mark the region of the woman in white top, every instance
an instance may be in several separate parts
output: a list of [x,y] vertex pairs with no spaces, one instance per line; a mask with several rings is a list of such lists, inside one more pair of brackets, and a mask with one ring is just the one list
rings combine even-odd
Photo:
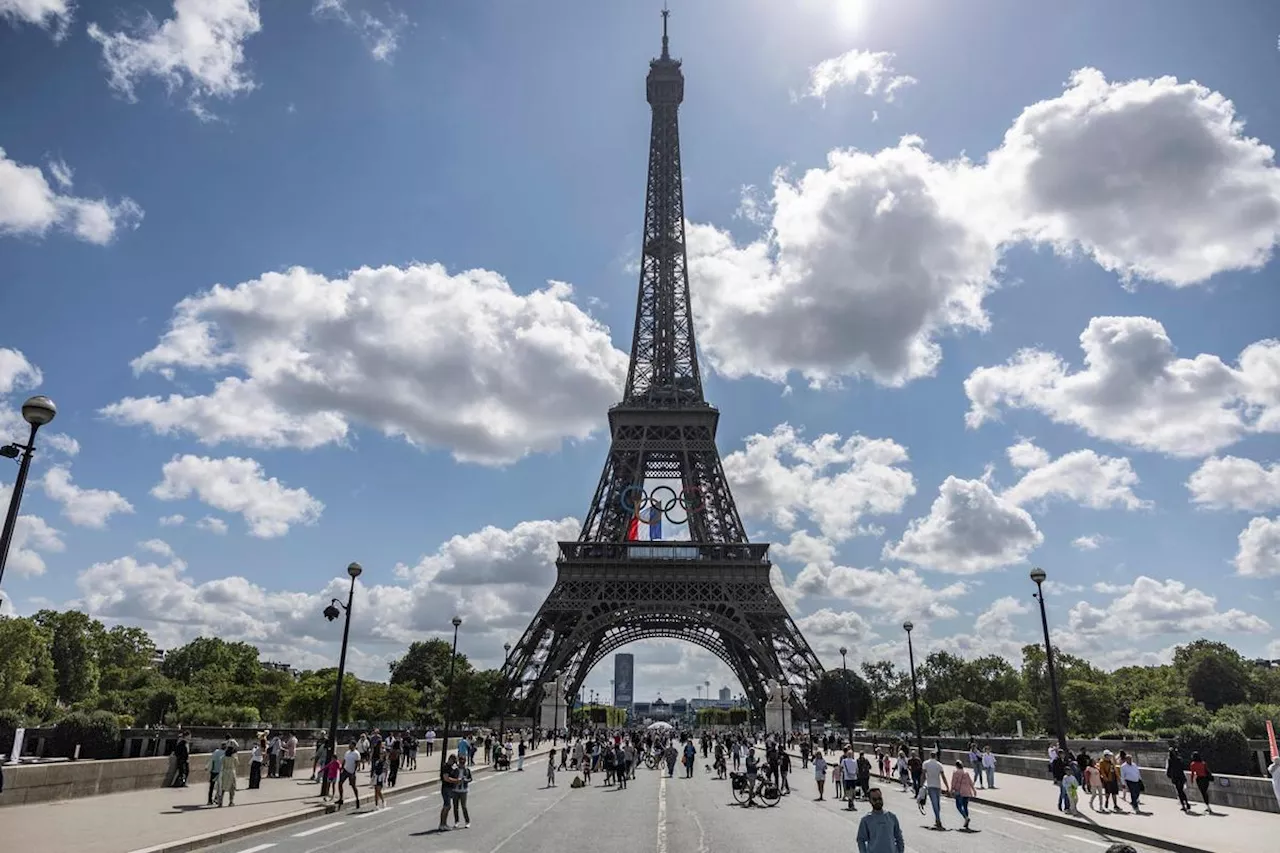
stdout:
[[260,785],[265,739],[261,739],[255,741],[251,751],[251,762],[248,786],[249,789],[258,789]]
[[813,769],[819,795],[817,800],[820,801],[824,800],[824,790],[827,764],[825,758],[822,753],[819,751],[815,753],[813,761]]

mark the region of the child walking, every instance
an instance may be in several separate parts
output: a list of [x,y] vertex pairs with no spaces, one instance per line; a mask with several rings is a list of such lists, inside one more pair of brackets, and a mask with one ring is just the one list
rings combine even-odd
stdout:
[[322,800],[332,800],[333,791],[336,786],[341,766],[341,762],[336,755],[332,755],[322,769],[322,787],[321,794]]
[[556,764],[557,760],[556,749],[551,749],[548,754],[547,773],[547,787],[552,787],[556,786],[555,779]]
[[372,770],[374,793],[374,809],[378,810],[386,806],[383,794],[383,789],[388,777],[387,759],[379,752],[373,762]]

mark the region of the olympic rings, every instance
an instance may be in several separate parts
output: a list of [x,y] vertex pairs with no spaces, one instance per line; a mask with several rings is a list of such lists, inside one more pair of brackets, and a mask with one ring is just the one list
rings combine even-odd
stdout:
[[[660,513],[669,522],[677,525],[686,523],[690,515],[701,512],[705,506],[700,490],[696,485],[682,490],[678,493],[669,486],[658,486],[650,493],[641,486],[632,484],[624,488],[620,497],[620,506],[629,516],[640,517],[640,511],[645,508]],[[678,505],[685,511],[685,516],[678,519],[670,517],[670,512]],[[660,497],[660,492],[670,496]]]

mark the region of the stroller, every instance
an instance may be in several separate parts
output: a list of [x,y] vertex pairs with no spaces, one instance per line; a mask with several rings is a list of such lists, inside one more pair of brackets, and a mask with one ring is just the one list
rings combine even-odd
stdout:
[[495,770],[501,771],[510,769],[511,760],[508,751],[505,747],[501,747],[497,751],[494,763]]

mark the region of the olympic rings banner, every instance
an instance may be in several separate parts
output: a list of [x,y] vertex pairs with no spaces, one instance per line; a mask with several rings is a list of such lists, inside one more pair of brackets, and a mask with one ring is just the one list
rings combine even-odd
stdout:
[[[640,485],[632,485],[625,488],[620,497],[621,508],[634,519],[643,519],[652,526],[656,519],[666,518],[668,522],[678,525],[686,523],[690,514],[701,512],[706,505],[697,486],[678,491],[668,486],[659,486],[648,492]],[[678,506],[684,511],[683,517],[674,518],[669,514]]]

